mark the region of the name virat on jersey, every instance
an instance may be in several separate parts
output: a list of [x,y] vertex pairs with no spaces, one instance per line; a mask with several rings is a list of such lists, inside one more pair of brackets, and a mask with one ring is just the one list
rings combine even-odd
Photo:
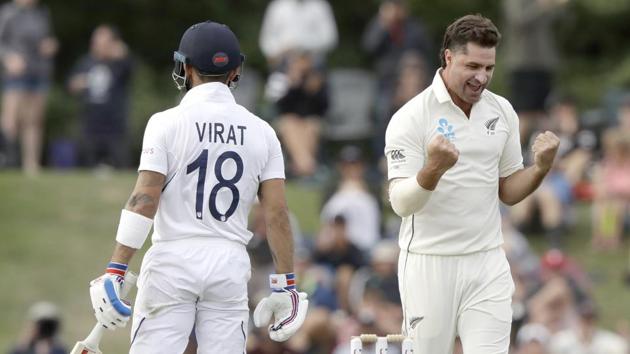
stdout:
[[239,125],[236,127],[230,124],[226,127],[223,123],[211,122],[195,122],[196,129],[200,142],[207,141],[211,143],[217,143],[239,145],[243,145],[244,141],[244,133],[247,128],[248,127]]

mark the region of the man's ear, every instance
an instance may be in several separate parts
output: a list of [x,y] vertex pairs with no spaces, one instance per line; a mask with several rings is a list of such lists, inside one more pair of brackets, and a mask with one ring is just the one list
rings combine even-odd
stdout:
[[240,66],[236,68],[232,70],[231,70],[228,76],[228,82],[238,82],[240,78],[241,71],[241,67]]
[[447,65],[451,63],[453,58],[453,52],[449,49],[448,48],[444,50],[444,54],[445,64]]

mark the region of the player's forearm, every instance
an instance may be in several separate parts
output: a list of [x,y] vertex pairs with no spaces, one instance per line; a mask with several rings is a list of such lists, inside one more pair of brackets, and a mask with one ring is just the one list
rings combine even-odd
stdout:
[[281,208],[280,207],[275,210],[269,210],[270,215],[267,219],[267,237],[273,258],[274,264],[276,269],[276,273],[288,273],[293,272],[293,264],[294,244],[289,221],[287,207]]
[[423,188],[429,191],[433,191],[437,186],[438,183],[442,176],[448,169],[440,168],[432,164],[429,160],[426,165],[417,173],[416,178],[418,184]]
[[129,264],[132,258],[136,251],[136,249],[121,244],[117,242],[112,256],[110,261],[113,262],[125,264]]
[[165,176],[159,173],[150,171],[140,171],[135,187],[125,207],[126,210],[139,214],[148,218],[153,219],[157,211],[162,190],[165,180]]
[[142,215],[148,218],[153,219],[157,211],[158,205],[158,199],[150,194],[145,192],[141,190],[134,190],[134,191],[125,205],[125,209],[134,213]]
[[533,192],[541,183],[548,172],[548,170],[543,170],[534,165],[524,169],[520,170],[511,175],[500,180],[499,189],[499,197],[502,202],[508,205],[513,205],[518,203]]

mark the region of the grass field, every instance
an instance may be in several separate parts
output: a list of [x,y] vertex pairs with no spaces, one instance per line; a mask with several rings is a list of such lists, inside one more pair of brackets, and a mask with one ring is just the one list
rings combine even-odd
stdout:
[[[101,273],[111,253],[118,217],[134,183],[135,172],[116,173],[107,177],[97,177],[91,172],[48,172],[35,179],[26,179],[16,172],[0,172],[0,278],[3,284],[0,293],[0,353],[4,352],[19,336],[24,326],[27,309],[35,301],[47,299],[60,305],[64,317],[63,341],[70,345],[87,334],[94,323],[89,302],[88,282]],[[602,309],[602,322],[611,329],[619,319],[630,319],[630,289],[623,286],[620,280],[628,255],[628,245],[606,255],[596,254],[589,250],[589,224],[587,207],[583,206],[578,209],[578,227],[568,238],[568,248],[571,255],[580,261],[593,276],[596,287],[596,298]],[[289,206],[296,215],[303,230],[311,234],[319,223],[318,210],[321,195],[317,189],[288,185]],[[107,333],[101,348],[111,353],[125,353],[128,337],[128,330]],[[533,247],[540,251],[544,246],[544,240],[532,236]],[[136,257],[130,268],[137,271],[141,257]]]

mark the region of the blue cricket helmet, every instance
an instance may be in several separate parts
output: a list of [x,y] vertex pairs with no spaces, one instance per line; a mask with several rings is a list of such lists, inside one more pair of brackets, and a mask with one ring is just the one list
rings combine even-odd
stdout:
[[[195,24],[188,28],[181,38],[179,49],[174,52],[175,67],[173,71],[173,78],[180,89],[185,87],[186,82],[183,68],[184,64],[189,64],[198,70],[201,75],[210,76],[221,76],[242,65],[244,61],[245,57],[240,51],[240,46],[237,38],[227,25],[209,21],[199,23]],[[178,82],[183,80],[182,85]]]

